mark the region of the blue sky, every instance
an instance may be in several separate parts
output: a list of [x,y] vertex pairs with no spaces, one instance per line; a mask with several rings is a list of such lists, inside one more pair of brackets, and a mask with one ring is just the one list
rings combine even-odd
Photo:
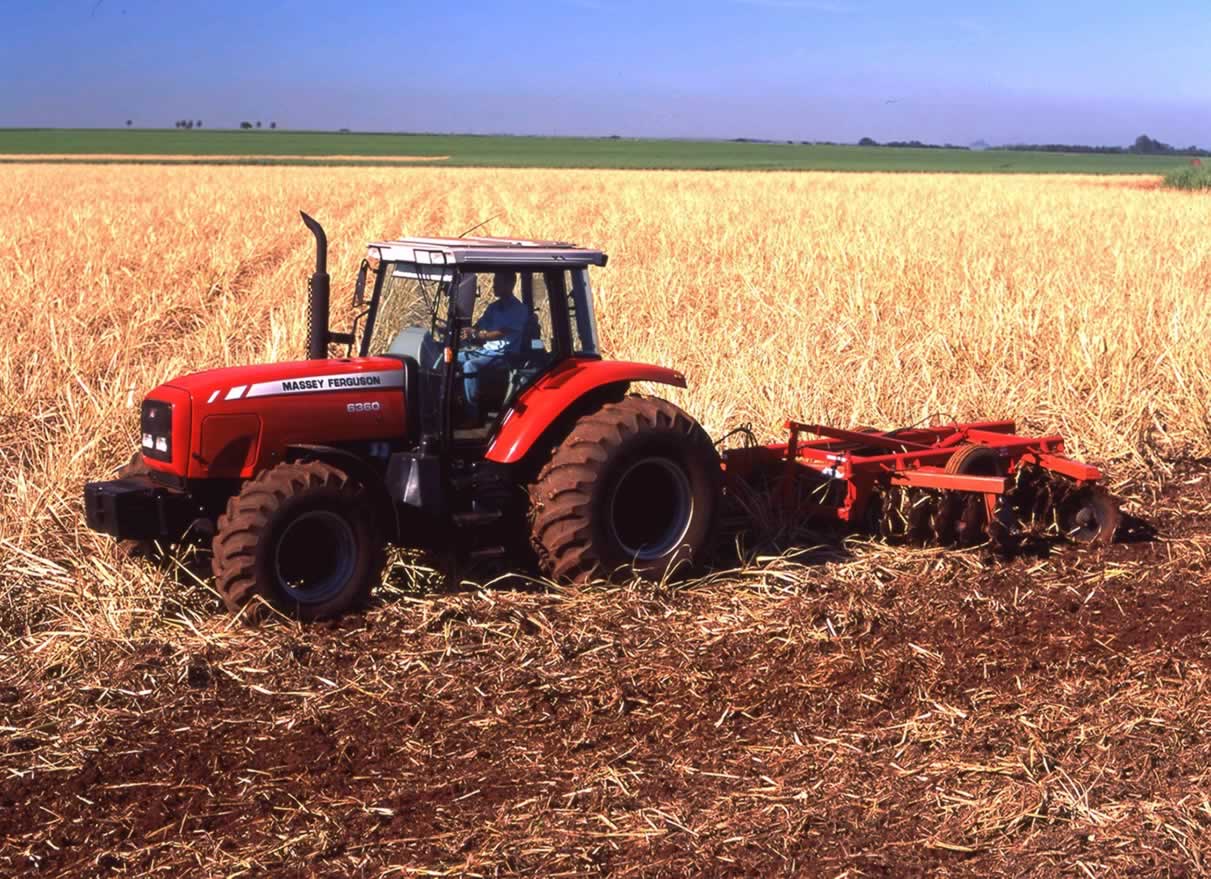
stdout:
[[1151,3],[1057,2],[917,4],[879,0],[560,0],[513,5],[467,0],[458,4],[260,0],[187,3],[137,0],[0,0],[0,126],[120,126],[128,117],[141,127],[169,126],[178,118],[204,119],[207,128],[231,127],[243,119],[275,120],[280,127],[547,134],[786,138],[850,141],[863,137],[941,141],[1129,143],[1140,132],[1179,145],[1211,143],[1211,4],[1204,0],[1155,0]]

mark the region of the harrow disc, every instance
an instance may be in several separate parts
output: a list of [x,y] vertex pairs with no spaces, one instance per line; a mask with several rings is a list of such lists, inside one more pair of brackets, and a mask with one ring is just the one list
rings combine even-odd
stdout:
[[908,493],[901,488],[893,487],[887,491],[883,512],[883,520],[881,524],[881,534],[885,540],[900,542],[908,536],[910,523],[909,516],[910,509]]
[[1105,545],[1112,542],[1121,520],[1119,501],[1099,486],[1090,486],[1070,493],[1056,510],[1061,535],[1076,543]]
[[935,542],[940,546],[949,546],[955,544],[957,540],[957,522],[963,510],[963,499],[961,493],[950,491],[944,491],[938,498],[930,514],[930,528]]
[[877,487],[867,501],[864,525],[865,530],[882,540],[893,543],[903,536],[902,517],[899,507],[901,493],[895,487]]
[[933,521],[941,499],[937,493],[919,489],[908,493],[909,502],[907,512],[907,537],[913,543],[919,545],[927,545],[935,540]]
[[1053,487],[1051,474],[1034,465],[1024,465],[1015,472],[1015,483],[1006,496],[1006,502],[1012,515],[1016,520],[1016,528],[1024,533],[1041,534],[1054,529],[1054,509],[1055,491]]
[[964,547],[974,546],[982,542],[986,536],[987,519],[983,496],[978,494],[968,494],[962,497],[958,516],[955,523],[955,538],[959,546]]
[[1015,512],[1010,496],[1006,494],[999,497],[993,517],[987,522],[986,531],[990,543],[996,552],[1003,554],[1010,554],[1019,546],[1023,533],[1020,524],[1020,520]]

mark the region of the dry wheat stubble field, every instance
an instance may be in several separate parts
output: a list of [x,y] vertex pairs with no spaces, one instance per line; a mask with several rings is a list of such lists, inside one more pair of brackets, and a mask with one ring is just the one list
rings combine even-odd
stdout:
[[[1211,202],[1136,179],[428,169],[66,167],[27,165],[0,170],[0,788],[0,873],[23,875],[803,874],[808,875],[1200,875],[1211,867],[1210,469]],[[312,249],[296,209],[309,209],[329,228],[336,289],[347,290],[366,239],[403,233],[456,233],[493,214],[487,233],[565,238],[606,248],[612,263],[595,277],[603,340],[610,355],[679,366],[691,384],[677,399],[715,435],[741,421],[770,437],[785,416],[890,426],[930,415],[1016,417],[1028,427],[1064,431],[1075,453],[1107,466],[1131,510],[1159,529],[1157,540],[997,563],[981,553],[889,548],[857,541],[782,558],[773,554],[685,586],[426,590],[424,571],[397,565],[379,604],[332,627],[232,627],[203,582],[120,556],[81,526],[80,488],[130,455],[140,395],[177,372],[297,356],[303,348],[303,292]]]

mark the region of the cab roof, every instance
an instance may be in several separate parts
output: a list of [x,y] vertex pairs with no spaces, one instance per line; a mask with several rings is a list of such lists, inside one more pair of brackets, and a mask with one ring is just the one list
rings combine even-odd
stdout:
[[440,237],[407,237],[402,239],[373,242],[368,245],[368,256],[384,260],[426,264],[472,266],[525,265],[544,266],[559,265],[588,266],[605,266],[608,256],[601,251],[579,247],[566,242],[493,237],[444,238]]

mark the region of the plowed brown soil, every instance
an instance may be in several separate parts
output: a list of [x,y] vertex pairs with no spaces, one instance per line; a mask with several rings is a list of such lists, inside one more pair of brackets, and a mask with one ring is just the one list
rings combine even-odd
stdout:
[[1211,645],[1211,467],[1179,471],[1163,493],[1134,496],[1130,509],[1150,510],[1157,537],[1087,554],[1067,547],[1004,563],[976,551],[946,554],[859,544],[809,551],[796,561],[772,559],[677,590],[642,587],[531,592],[503,587],[470,592],[390,590],[380,605],[332,627],[182,628],[179,637],[93,645],[68,666],[42,668],[14,656],[54,641],[50,633],[4,647],[0,719],[0,870],[15,875],[687,875],[1196,876],[1209,869],[1211,728],[1208,649]]

